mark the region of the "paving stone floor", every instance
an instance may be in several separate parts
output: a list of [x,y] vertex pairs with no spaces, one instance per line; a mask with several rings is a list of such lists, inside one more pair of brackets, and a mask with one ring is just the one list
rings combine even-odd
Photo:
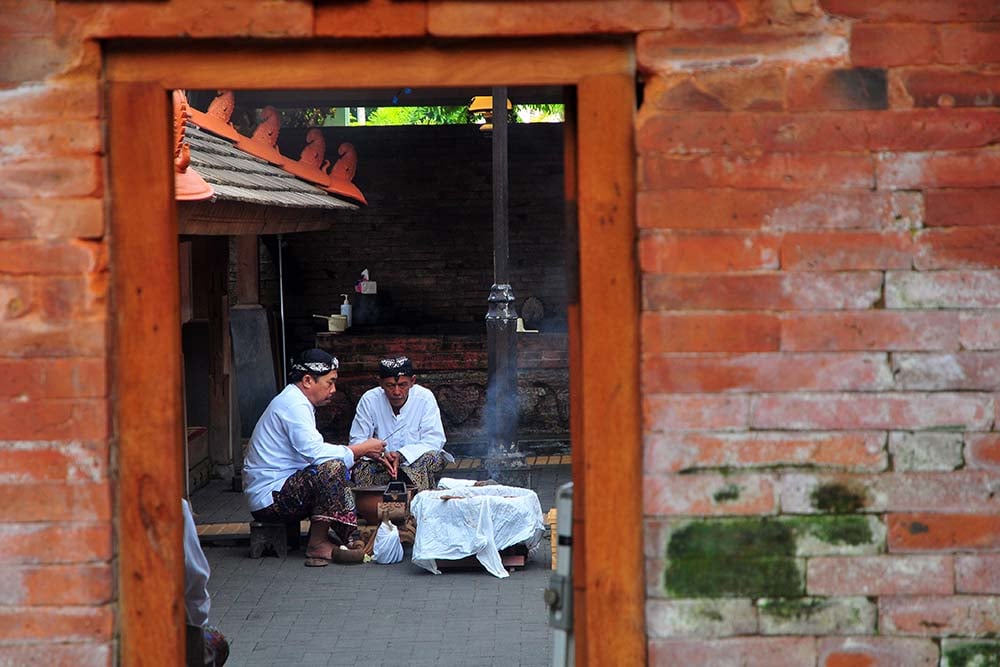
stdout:
[[[403,562],[395,565],[333,565],[323,568],[305,568],[301,551],[291,552],[285,560],[272,557],[250,560],[246,542],[206,544],[205,551],[211,566],[212,620],[230,640],[232,649],[229,666],[337,665],[396,666],[468,666],[539,667],[551,664],[552,636],[542,595],[551,575],[549,541],[544,537],[525,567],[500,580],[481,569],[449,570],[435,576],[409,562],[409,549]],[[197,522],[243,522],[250,519],[240,494],[229,491],[221,480],[193,494],[192,500]],[[568,464],[534,467],[531,486],[538,492],[543,513],[553,506],[556,488],[571,478]],[[448,477],[475,476],[474,470],[451,470]]]

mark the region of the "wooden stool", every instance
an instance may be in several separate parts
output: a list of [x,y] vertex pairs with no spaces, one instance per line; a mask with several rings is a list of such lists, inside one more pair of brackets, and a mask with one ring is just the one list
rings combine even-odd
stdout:
[[300,525],[298,521],[285,524],[253,521],[250,524],[250,550],[249,557],[254,558],[259,558],[268,553],[272,553],[279,558],[285,558],[289,549],[294,550],[299,548],[300,538]]

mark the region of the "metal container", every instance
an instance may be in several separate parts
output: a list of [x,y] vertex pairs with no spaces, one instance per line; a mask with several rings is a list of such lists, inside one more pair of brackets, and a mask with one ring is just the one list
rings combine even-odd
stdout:
[[347,327],[347,316],[338,314],[327,316],[313,314],[313,317],[327,320],[328,331],[335,333],[343,333]]

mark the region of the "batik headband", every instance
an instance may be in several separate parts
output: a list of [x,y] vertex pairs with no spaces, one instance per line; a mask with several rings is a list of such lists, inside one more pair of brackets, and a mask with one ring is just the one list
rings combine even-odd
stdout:
[[379,363],[379,377],[383,379],[386,378],[393,378],[401,376],[412,376],[414,373],[412,364],[408,357],[403,356],[399,357],[382,359]]
[[314,373],[320,375],[326,374],[339,368],[339,362],[337,358],[331,356],[329,362],[319,361],[301,361],[293,362],[291,366],[291,370],[307,373]]
[[335,358],[331,364],[319,362],[295,363],[292,364],[292,369],[301,372],[308,372],[321,374],[325,374],[333,370],[338,370],[339,364]]

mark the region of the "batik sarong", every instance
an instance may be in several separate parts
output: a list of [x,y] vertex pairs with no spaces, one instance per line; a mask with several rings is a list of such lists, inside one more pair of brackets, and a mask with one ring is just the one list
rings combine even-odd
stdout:
[[311,465],[295,473],[286,480],[280,491],[272,492],[273,502],[270,506],[251,513],[257,521],[280,523],[299,521],[307,517],[311,520],[328,521],[339,538],[346,544],[356,530],[357,522],[354,497],[347,480],[347,468],[342,460],[330,460],[318,465]]
[[228,658],[230,650],[228,641],[224,635],[215,627],[211,625],[206,625],[202,627],[206,658],[206,663],[214,665],[216,667],[222,667]]
[[[403,463],[402,458],[398,470],[398,479],[415,487],[419,491],[435,488],[437,484],[437,474],[442,470],[448,462],[447,455],[442,451],[424,453],[412,463]],[[381,462],[369,459],[360,459],[351,470],[352,481],[355,486],[385,486],[393,480],[387,468]]]

